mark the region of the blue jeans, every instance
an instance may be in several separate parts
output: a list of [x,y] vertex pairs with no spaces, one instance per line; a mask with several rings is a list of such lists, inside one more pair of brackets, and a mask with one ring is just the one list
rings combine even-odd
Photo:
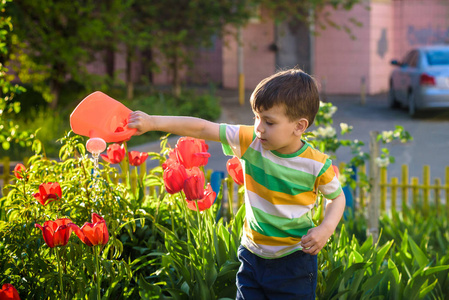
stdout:
[[287,256],[275,259],[264,259],[252,253],[241,245],[238,250],[238,257],[241,265],[237,274],[237,300],[253,300],[274,299],[278,300],[291,299],[315,299],[315,293],[317,282],[317,256],[312,256],[301,251],[297,251]]

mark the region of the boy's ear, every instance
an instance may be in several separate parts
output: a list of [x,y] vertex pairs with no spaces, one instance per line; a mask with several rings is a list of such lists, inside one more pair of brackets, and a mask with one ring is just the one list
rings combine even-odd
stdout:
[[309,123],[307,119],[303,118],[302,118],[297,121],[295,129],[295,135],[300,136],[303,134],[308,127]]

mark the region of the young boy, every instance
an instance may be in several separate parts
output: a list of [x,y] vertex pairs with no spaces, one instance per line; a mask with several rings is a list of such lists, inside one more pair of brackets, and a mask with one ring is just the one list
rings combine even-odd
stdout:
[[[252,94],[250,101],[255,117],[254,126],[233,125],[219,124],[192,117],[160,116],[151,116],[139,111],[130,113],[128,127],[137,129],[137,135],[151,130],[169,132],[174,134],[221,142],[226,155],[237,155],[241,160],[245,174],[245,198],[246,216],[242,241],[237,254],[242,264],[237,274],[237,299],[314,299],[317,280],[317,255],[333,233],[343,213],[345,205],[345,198],[329,158],[300,138],[306,129],[312,124],[319,108],[319,93],[314,79],[298,68],[279,72],[261,81]],[[312,209],[316,201],[318,190],[329,200],[324,219],[320,225],[315,228],[312,219]]]

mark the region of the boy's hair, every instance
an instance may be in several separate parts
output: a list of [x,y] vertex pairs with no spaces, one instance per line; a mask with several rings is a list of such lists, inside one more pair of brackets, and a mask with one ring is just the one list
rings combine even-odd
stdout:
[[278,72],[271,76],[262,80],[257,86],[251,96],[250,101],[253,110],[257,112],[263,111],[271,108],[275,105],[284,105],[286,116],[292,121],[302,118],[306,118],[311,126],[319,109],[320,103],[318,88],[316,82],[311,76],[299,69],[291,69]]

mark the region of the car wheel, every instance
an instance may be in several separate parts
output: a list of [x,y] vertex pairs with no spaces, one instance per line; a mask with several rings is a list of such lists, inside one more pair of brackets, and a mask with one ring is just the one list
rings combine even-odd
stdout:
[[411,117],[415,117],[417,115],[416,104],[414,93],[413,91],[410,91],[408,95],[408,108],[409,114]]
[[389,105],[389,107],[395,109],[400,107],[400,104],[396,98],[394,90],[391,84],[390,86],[388,99]]

